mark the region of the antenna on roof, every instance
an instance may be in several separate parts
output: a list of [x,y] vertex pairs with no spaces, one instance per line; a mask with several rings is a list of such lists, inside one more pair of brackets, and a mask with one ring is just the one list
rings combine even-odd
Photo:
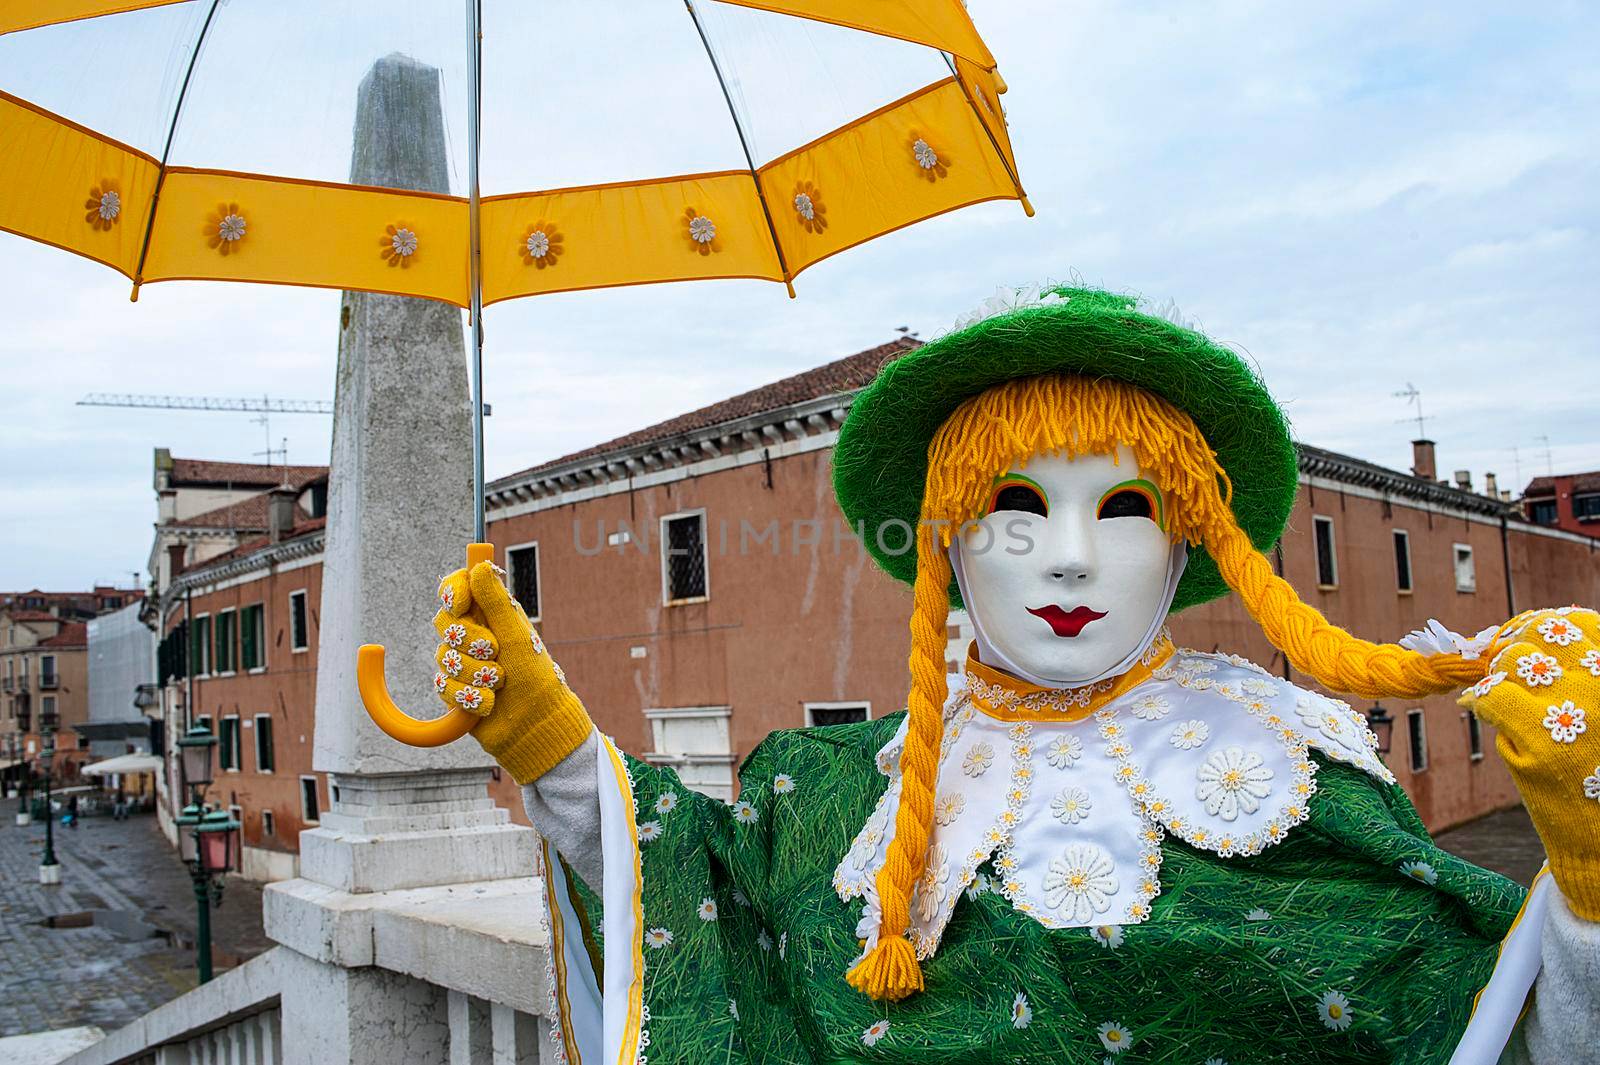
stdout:
[[[1427,439],[1425,424],[1426,420],[1422,408],[1420,391],[1411,382],[1407,382],[1404,390],[1394,392],[1393,395],[1398,398],[1402,398],[1415,405],[1416,409],[1415,419],[1418,426],[1418,434],[1417,439]],[[1407,421],[1412,419],[1408,417],[1400,420]]]
[[1553,462],[1552,451],[1550,445],[1550,439],[1548,435],[1542,434],[1534,439],[1543,443],[1547,467],[1547,476],[1553,477]]

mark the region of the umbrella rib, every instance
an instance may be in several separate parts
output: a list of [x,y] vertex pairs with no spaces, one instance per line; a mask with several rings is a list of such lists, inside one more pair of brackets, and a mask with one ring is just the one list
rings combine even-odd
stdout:
[[775,226],[769,205],[756,168],[746,134],[733,101],[720,65],[694,7],[693,0],[684,0],[686,8],[713,68],[739,139],[780,267],[789,297],[795,298],[791,275]]
[[1021,184],[1019,175],[1008,160],[997,139],[982,116],[965,81],[962,77],[950,53],[941,51],[941,55],[949,68],[955,81],[961,89],[978,123],[984,130],[998,159],[1012,181],[1027,216],[1032,218],[1034,211]]
[[159,165],[155,186],[153,191],[138,260],[133,279],[133,288],[130,299],[137,303],[143,268],[146,262],[160,196],[177,127],[196,65],[205,40],[221,0],[212,0],[195,42],[173,112]]

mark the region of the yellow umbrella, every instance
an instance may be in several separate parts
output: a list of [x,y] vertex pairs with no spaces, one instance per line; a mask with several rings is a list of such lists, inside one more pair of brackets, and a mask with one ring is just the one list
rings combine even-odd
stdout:
[[[624,180],[559,188],[479,190],[485,26],[481,0],[464,0],[467,136],[465,195],[386,188],[224,167],[231,160],[202,158],[203,165],[176,165],[173,150],[203,51],[220,50],[206,73],[232,61],[255,16],[286,8],[267,0],[14,0],[0,7],[0,35],[42,36],[43,47],[61,40],[63,22],[155,19],[154,9],[187,9],[194,37],[174,49],[172,106],[147,145],[126,143],[69,114],[12,94],[0,72],[0,229],[83,255],[128,276],[136,300],[141,286],[168,280],[225,280],[369,291],[433,299],[468,309],[471,319],[476,539],[484,540],[482,412],[482,307],[496,302],[545,293],[681,280],[743,278],[791,283],[806,268],[865,241],[960,207],[996,199],[1019,199],[1030,215],[999,100],[1005,85],[960,0],[684,0],[684,10],[722,91],[716,110],[731,120],[742,156],[726,169],[668,175],[618,174]],[[866,36],[925,51],[936,76],[800,142],[770,146],[777,154],[759,155],[739,78],[731,76],[707,24],[725,6],[768,12],[786,24],[828,24],[833,35]],[[426,724],[404,717],[382,692],[382,648],[371,647],[361,671],[363,694],[388,732],[410,742],[432,744],[458,737],[476,720],[461,710]],[[491,47],[549,49],[549,42],[490,38]],[[624,18],[635,6],[589,4],[596,17]],[[547,5],[505,6],[518,17],[548,19]],[[418,7],[432,18],[438,4]]]

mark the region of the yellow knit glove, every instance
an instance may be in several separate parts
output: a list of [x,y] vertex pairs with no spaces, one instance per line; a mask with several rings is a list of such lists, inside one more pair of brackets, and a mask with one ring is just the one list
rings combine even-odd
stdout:
[[1506,762],[1547,852],[1551,873],[1573,912],[1590,921],[1600,921],[1600,717],[1600,613],[1586,609],[1528,611],[1505,625],[1491,646],[1489,674],[1463,694],[1459,702],[1498,730],[1497,748]]
[[536,780],[583,743],[594,725],[519,604],[509,594],[503,582],[503,571],[487,560],[468,570],[459,570],[444,578],[438,589],[442,606],[434,621],[441,640],[436,657],[435,689],[447,706],[480,715],[484,719],[472,729],[472,735],[521,786]]

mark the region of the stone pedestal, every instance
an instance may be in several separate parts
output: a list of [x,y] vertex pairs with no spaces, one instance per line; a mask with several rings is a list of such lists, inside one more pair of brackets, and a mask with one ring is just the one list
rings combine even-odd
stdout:
[[39,869],[39,881],[41,885],[50,886],[59,885],[61,881],[61,866],[56,863],[51,864],[40,864]]

